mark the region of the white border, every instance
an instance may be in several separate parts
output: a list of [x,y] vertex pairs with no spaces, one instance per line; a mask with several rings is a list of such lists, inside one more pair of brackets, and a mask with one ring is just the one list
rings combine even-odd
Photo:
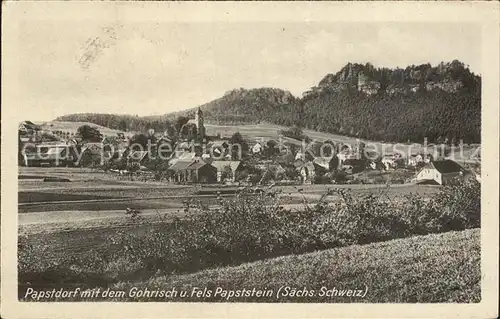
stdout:
[[[282,2],[216,2],[148,2],[114,2],[110,3],[92,2],[3,2],[2,37],[2,134],[1,175],[2,179],[1,288],[1,316],[7,318],[26,318],[33,317],[64,318],[81,316],[92,317],[159,317],[285,317],[289,318],[306,317],[445,317],[489,318],[497,317],[498,289],[498,236],[499,214],[498,204],[499,104],[499,38],[499,4],[495,2]],[[284,304],[132,303],[21,303],[17,301],[17,260],[16,256],[17,230],[17,160],[16,146],[17,124],[24,115],[21,106],[16,105],[18,92],[16,85],[17,78],[17,42],[22,40],[17,37],[17,23],[25,19],[58,20],[109,20],[110,18],[128,22],[157,20],[166,21],[312,21],[351,22],[355,21],[372,22],[474,22],[482,25],[482,86],[483,90],[482,141],[482,206],[483,210],[481,231],[482,245],[481,259],[482,267],[482,302],[475,304]]]

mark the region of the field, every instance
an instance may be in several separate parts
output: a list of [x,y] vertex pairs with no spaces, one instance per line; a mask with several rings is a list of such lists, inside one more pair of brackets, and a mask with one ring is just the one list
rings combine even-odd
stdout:
[[[276,293],[280,287],[287,286],[301,292],[305,288],[309,291],[314,290],[314,295],[298,297],[281,295],[278,302],[367,302],[371,303],[384,302],[408,303],[465,302],[480,302],[480,230],[476,229],[435,235],[419,236],[366,245],[357,245],[307,254],[287,256],[230,267],[203,271],[187,275],[164,277],[155,277],[146,281],[113,285],[113,289],[127,291],[133,286],[151,290],[175,287],[179,290],[193,291],[193,287],[219,287],[224,290],[253,289],[263,289],[274,290],[272,297],[227,298],[221,294],[215,297],[197,298],[143,298],[149,301],[164,301],[168,300],[183,301],[241,301],[264,302],[276,301]],[[324,292],[328,291],[349,289],[366,291],[366,297],[330,296],[320,296],[322,286]],[[293,284],[289,282],[294,277]]]
[[[19,179],[18,207],[19,215],[19,235],[29,235],[33,241],[48,242],[53,248],[46,258],[56,258],[62,254],[79,254],[89,249],[99,249],[108,237],[120,230],[138,232],[149,229],[162,217],[172,218],[184,216],[183,208],[185,202],[193,198],[207,205],[217,205],[216,195],[199,195],[202,191],[227,190],[225,188],[209,186],[187,186],[150,182],[130,181],[126,180],[120,181],[113,175],[82,168],[48,168],[20,167],[19,176],[30,177]],[[350,189],[358,195],[375,194],[382,192],[390,198],[396,199],[410,193],[428,196],[437,192],[440,187],[416,185],[395,185],[389,188],[379,185],[304,185],[299,187],[291,186],[276,187],[281,193],[281,201],[284,208],[303,209],[303,200],[313,203],[317,201],[331,188],[342,189]],[[125,215],[126,208],[141,210],[142,219],[140,228],[136,223],[131,224],[129,217]],[[67,178],[71,182],[44,182],[42,178],[47,176]],[[327,197],[327,202],[333,202],[339,198],[334,195]],[[235,196],[230,194],[225,196],[231,198]]]
[[98,125],[93,123],[85,122],[77,122],[55,121],[48,122],[40,122],[35,124],[40,125],[43,130],[54,131],[58,131],[56,130],[73,133],[77,134],[76,133],[78,128],[83,125],[88,125],[96,128],[105,136],[109,135],[113,136],[120,132],[127,134],[128,133],[117,130],[112,129]]

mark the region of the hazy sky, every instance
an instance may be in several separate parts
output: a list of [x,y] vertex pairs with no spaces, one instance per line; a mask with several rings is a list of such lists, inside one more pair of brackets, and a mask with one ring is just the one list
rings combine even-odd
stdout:
[[[139,23],[123,25],[113,23],[97,25],[91,22],[53,22],[40,20],[20,23],[19,61],[20,65],[19,84],[21,96],[19,106],[23,113],[33,115],[32,120],[50,120],[63,114],[89,112],[148,115],[166,113],[199,105],[221,96],[227,91],[235,88],[276,87],[291,91],[296,96],[315,85],[328,73],[335,73],[348,62],[371,63],[377,66],[398,67],[429,62],[434,65],[442,61],[461,60],[477,74],[481,74],[480,29],[472,24],[426,23],[293,23],[286,22],[250,23]],[[52,111],[36,115],[40,108]]]

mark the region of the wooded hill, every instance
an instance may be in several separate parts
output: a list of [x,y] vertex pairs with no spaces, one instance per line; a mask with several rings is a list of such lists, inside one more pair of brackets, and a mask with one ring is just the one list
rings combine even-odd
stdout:
[[[314,130],[353,136],[373,140],[383,140],[389,142],[423,142],[423,138],[427,136],[429,142],[457,142],[461,138],[466,143],[480,143],[481,119],[481,78],[473,73],[462,63],[456,60],[449,63],[441,63],[434,67],[429,64],[394,69],[376,68],[370,64],[348,64],[335,74],[327,74],[317,85],[306,92],[299,98],[293,96],[290,92],[274,88],[238,89],[227,92],[224,96],[201,106],[206,122],[217,124],[246,124],[266,122],[288,126],[296,125]],[[134,131],[144,131],[150,128],[162,131],[174,126],[175,118],[179,116],[193,116],[195,108],[162,116],[139,117],[107,114],[77,114],[62,116],[55,120],[68,121],[86,121],[116,129]]]

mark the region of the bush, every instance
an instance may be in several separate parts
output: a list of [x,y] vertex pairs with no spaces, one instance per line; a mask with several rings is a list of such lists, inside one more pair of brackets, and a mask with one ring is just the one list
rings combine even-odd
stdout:
[[[218,208],[212,209],[198,201],[186,201],[184,208],[186,217],[163,221],[149,228],[144,234],[120,232],[105,241],[102,252],[92,252],[77,258],[69,256],[57,263],[49,262],[44,258],[49,246],[33,247],[26,244],[27,238],[20,239],[19,254],[19,274],[21,283],[37,280],[45,280],[47,273],[59,272],[68,277],[87,278],[98,273],[105,282],[126,278],[136,278],[138,272],[147,277],[159,271],[164,274],[187,273],[207,268],[240,264],[246,262],[289,254],[296,254],[354,244],[363,244],[420,234],[425,234],[480,227],[480,185],[475,179],[444,187],[440,192],[429,199],[422,198],[417,195],[409,195],[402,201],[392,201],[385,193],[354,196],[351,191],[342,189],[328,192],[315,204],[309,204],[304,197],[304,209],[297,211],[284,209],[280,204],[278,193],[273,191],[258,193],[246,188],[233,199],[218,198]],[[325,202],[327,195],[337,194],[341,200],[330,203]]]
[[304,135],[302,128],[298,126],[294,126],[290,128],[285,130],[280,130],[279,133],[280,134],[286,137],[287,137],[301,141],[310,142],[311,140],[305,133]]

